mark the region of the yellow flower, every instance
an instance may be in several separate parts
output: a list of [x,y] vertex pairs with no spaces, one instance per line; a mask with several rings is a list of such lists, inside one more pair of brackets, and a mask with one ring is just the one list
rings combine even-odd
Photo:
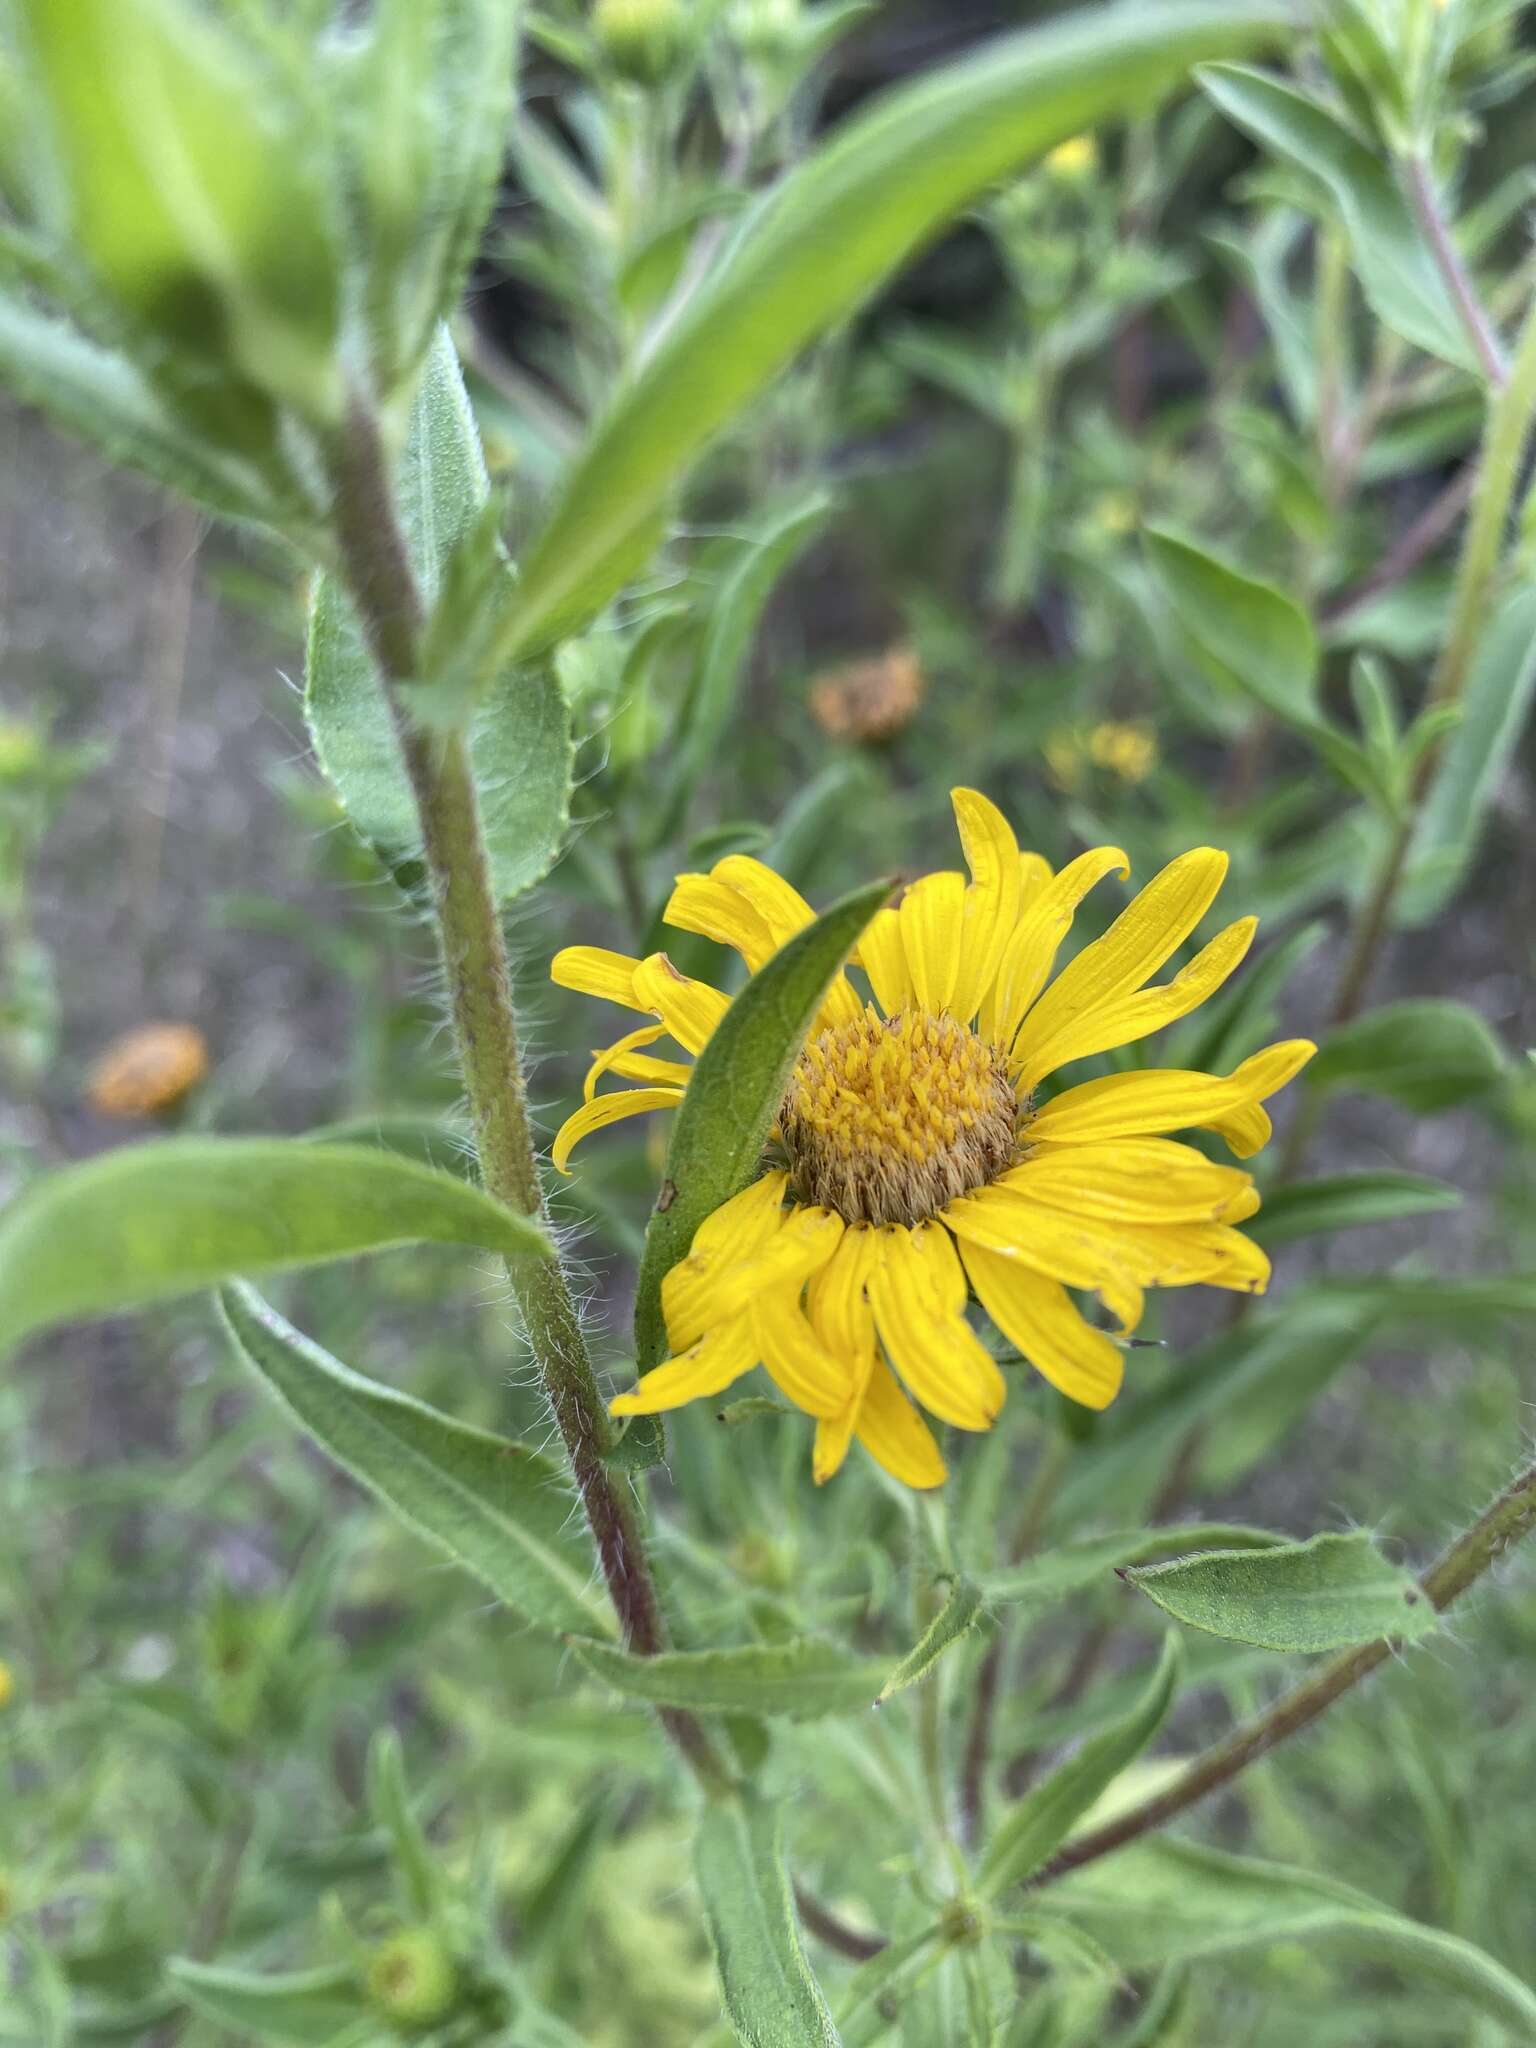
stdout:
[[1133,784],[1142,782],[1156,765],[1158,748],[1151,727],[1143,723],[1105,722],[1094,728],[1088,739],[1088,754],[1095,764],[1108,770],[1125,782]]
[[[855,1436],[885,1469],[914,1488],[940,1484],[945,1462],[917,1406],[963,1430],[987,1430],[1006,1398],[1005,1375],[966,1319],[972,1295],[1006,1341],[1063,1394],[1093,1409],[1107,1406],[1122,1384],[1123,1343],[1085,1318],[1067,1290],[1097,1294],[1125,1337],[1139,1322],[1146,1287],[1202,1284],[1258,1293],[1268,1283],[1268,1259],[1234,1227],[1259,1207],[1251,1176],[1170,1138],[1180,1129],[1212,1129],[1242,1158],[1260,1150],[1272,1128],[1261,1103],[1296,1074],[1315,1048],[1299,1039],[1254,1054],[1227,1077],[1159,1068],[1106,1075],[1038,1100],[1039,1084],[1066,1064],[1140,1039],[1188,1014],[1220,987],[1246,954],[1257,920],[1231,923],[1165,984],[1147,985],[1205,917],[1227,871],[1226,855],[1203,847],[1178,857],[1052,979],[1057,953],[1087,892],[1130,865],[1117,847],[1086,851],[1055,875],[1041,856],[1021,852],[1005,817],[980,792],[951,792],[969,871],[925,875],[873,919],[850,963],[870,985],[870,1002],[840,973],[823,1002],[780,1108],[773,1152],[761,1176],[707,1219],[662,1288],[673,1356],[610,1404],[615,1415],[656,1412],[716,1394],[758,1364],[816,1424],[813,1472],[819,1484],[839,1469]],[[642,959],[576,946],[557,954],[551,974],[559,985],[652,1014],[650,1022],[596,1056],[583,1105],[559,1131],[552,1153],[559,1170],[589,1131],[682,1100],[690,1067],[646,1050],[665,1034],[697,1056],[729,1006],[728,997],[677,972],[663,953]],[[795,890],[761,862],[733,854],[706,874],[680,876],[665,915],[673,926],[735,946],[753,972],[814,914]],[[607,1073],[643,1085],[598,1094]]]
[[9,1704],[14,1694],[14,1681],[12,1672],[8,1664],[0,1659],[0,1710]]
[[1074,178],[1089,174],[1098,167],[1098,154],[1096,142],[1091,134],[1084,133],[1069,138],[1049,151],[1044,158],[1044,165],[1048,172],[1061,177]]

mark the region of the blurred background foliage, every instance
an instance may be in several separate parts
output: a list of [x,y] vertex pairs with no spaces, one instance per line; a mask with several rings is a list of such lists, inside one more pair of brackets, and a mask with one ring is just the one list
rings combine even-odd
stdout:
[[[1262,915],[1261,946],[1231,997],[1183,1025],[1159,1060],[1228,1066],[1277,1028],[1323,1037],[1349,918],[1402,808],[1408,730],[1441,642],[1483,397],[1466,367],[1416,346],[1316,168],[1254,144],[1195,90],[1135,126],[1073,141],[975,211],[774,387],[708,456],[650,580],[561,653],[580,766],[570,846],[511,929],[549,1126],[577,1094],[592,1023],[543,979],[560,943],[654,947],[672,873],[750,850],[821,904],[868,875],[952,864],[947,788],[980,785],[1053,862],[1102,840],[1125,846],[1140,878],[1194,842],[1232,851],[1227,903]],[[687,1856],[687,1804],[651,1728],[333,1473],[234,1370],[202,1304],[49,1338],[0,1389],[1,1920],[11,1976],[0,2039],[22,2043],[426,2040],[653,2048],[723,2039]],[[9,1183],[148,1127],[296,1131],[351,1118],[454,1117],[427,940],[308,762],[295,692],[306,592],[275,548],[213,529],[8,408],[0,416],[0,1171]],[[1046,1387],[1017,1385],[1004,1432],[964,1447],[951,1512],[980,1563],[1164,1507],[1292,1531],[1366,1523],[1420,1558],[1503,1480],[1529,1429],[1528,1313],[1535,1298],[1531,953],[1536,867],[1526,649],[1468,707],[1492,731],[1410,872],[1367,1016],[1334,1036],[1312,1086],[1307,1179],[1393,1174],[1394,1204],[1275,1203],[1272,1301],[1234,1328],[1222,1299],[1174,1299],[1113,1415],[1065,1429]],[[455,333],[516,548],[644,334],[709,269],[747,195],[869,94],[1048,8],[843,0],[531,7],[500,195]],[[1331,1873],[1531,1974],[1528,1795],[1536,1770],[1528,1566],[1196,1823],[1204,1839]],[[1294,1942],[1119,1987],[1093,1965],[955,1942],[917,1986],[847,2039],[975,2040],[979,1999],[1011,2048],[1080,2042],[1490,2048],[1509,2033],[1448,1989],[1409,1994],[1390,1968]],[[911,1641],[898,1570],[922,1531],[865,1467],[813,1494],[797,1421],[680,1415],[656,1533],[662,1564],[701,1626]],[[330,1350],[466,1419],[537,1439],[545,1425],[484,1262],[432,1248],[303,1277],[281,1299]],[[1456,33],[1427,126],[1459,249],[1503,334],[1530,300],[1532,29],[1520,6],[1447,0]],[[796,1869],[828,1913],[896,1935],[922,1923],[911,1758],[886,1712],[780,1732]],[[1111,1580],[1008,1643],[994,1741],[1019,1770],[1108,1715],[1151,1650],[1153,1612]],[[595,1341],[623,1369],[628,1288],[665,1141],[624,1128],[592,1144],[560,1208],[590,1267]],[[1391,97],[1350,38],[1358,7],[1298,71],[1362,147],[1393,146]],[[1284,1658],[1210,1642],[1171,1736],[1185,1750],[1274,1689]],[[1181,595],[1215,555],[1284,596],[1235,616],[1253,659],[1237,674]],[[976,1659],[946,1696],[944,1739],[963,1762]],[[835,1996],[853,1969],[810,1916],[812,1951]],[[680,967],[728,976],[717,949],[671,934]],[[1536,557],[1527,519],[1512,587]]]

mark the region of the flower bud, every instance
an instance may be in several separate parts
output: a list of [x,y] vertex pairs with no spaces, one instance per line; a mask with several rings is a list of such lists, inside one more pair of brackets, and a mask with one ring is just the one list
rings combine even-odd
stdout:
[[809,702],[813,718],[830,737],[873,743],[892,739],[911,722],[922,702],[926,683],[916,655],[911,649],[897,647],[876,658],[848,664],[822,675],[811,687]]
[[592,15],[592,26],[604,58],[613,72],[641,86],[656,86],[675,71],[688,53],[689,41],[686,11],[680,0],[598,0]]
[[110,1043],[91,1071],[87,1092],[90,1105],[103,1115],[115,1118],[141,1117],[161,1113],[178,1105],[206,1076],[209,1070],[208,1045],[200,1032],[189,1024],[154,1022],[133,1029]]
[[372,1953],[367,1972],[368,1994],[376,2010],[397,2029],[408,2031],[434,2025],[451,2013],[459,1991],[458,1971],[452,1956],[436,1932],[424,1927],[403,1928]]

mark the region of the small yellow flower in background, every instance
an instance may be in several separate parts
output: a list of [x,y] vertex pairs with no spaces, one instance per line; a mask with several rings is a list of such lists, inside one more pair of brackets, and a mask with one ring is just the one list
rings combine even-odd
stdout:
[[808,697],[812,715],[825,733],[834,738],[876,743],[893,737],[908,725],[921,705],[926,685],[917,656],[910,648],[898,647],[870,660],[850,663],[828,672],[813,683]]
[[42,758],[42,743],[38,732],[32,727],[17,721],[0,721],[0,781],[24,779],[34,771]]
[[146,1116],[168,1111],[184,1099],[209,1073],[209,1055],[205,1038],[193,1025],[157,1021],[134,1028],[111,1043],[90,1071],[87,1093],[90,1105],[103,1115],[119,1119]]
[[[849,964],[868,982],[870,1001],[841,973],[826,996],[785,1094],[766,1171],[707,1219],[662,1288],[673,1356],[610,1404],[615,1415],[656,1412],[716,1394],[759,1364],[816,1425],[813,1470],[819,1484],[838,1471],[854,1438],[892,1475],[915,1488],[940,1484],[947,1468],[919,1408],[964,1430],[989,1429],[1006,1397],[1006,1378],[966,1319],[972,1294],[1006,1340],[1059,1391],[1090,1408],[1105,1408],[1121,1387],[1124,1346],[1081,1314],[1067,1290],[1097,1294],[1125,1337],[1139,1323],[1145,1288],[1201,1284],[1258,1293],[1270,1276],[1265,1253],[1235,1227],[1260,1206],[1251,1177],[1169,1136],[1195,1127],[1217,1132],[1240,1158],[1256,1153],[1271,1136],[1263,1101],[1291,1080],[1315,1049],[1299,1039],[1256,1052],[1227,1077],[1157,1068],[1090,1079],[1038,1103],[1039,1083],[1070,1062],[1134,1042],[1190,1013],[1228,979],[1252,943],[1253,917],[1228,925],[1167,983],[1148,985],[1210,909],[1229,864],[1220,851],[1198,847],[1165,867],[1107,929],[1051,978],[1057,954],[1088,891],[1130,864],[1117,847],[1092,849],[1055,874],[1041,856],[1020,851],[1009,823],[983,794],[963,787],[951,793],[969,871],[926,874],[872,920]],[[729,1007],[729,997],[678,972],[662,952],[639,961],[601,948],[569,947],[554,958],[556,983],[656,1017],[595,1057],[583,1106],[560,1129],[552,1153],[561,1172],[580,1138],[621,1119],[681,1102],[691,1068],[647,1050],[665,1034],[696,1057]],[[732,854],[707,873],[680,876],[665,915],[671,925],[736,947],[753,973],[814,914],[797,892],[762,862]],[[643,1085],[598,1094],[606,1073]]]
[[1050,150],[1043,160],[1048,173],[1064,178],[1084,177],[1097,169],[1099,160],[1097,145],[1092,134],[1084,133],[1069,138]]
[[1151,727],[1144,723],[1105,722],[1094,728],[1088,739],[1088,755],[1095,764],[1110,771],[1127,783],[1135,784],[1143,781],[1156,765],[1158,753],[1155,737]]
[[10,1666],[0,1659],[0,1709],[5,1708],[14,1696],[14,1679]]

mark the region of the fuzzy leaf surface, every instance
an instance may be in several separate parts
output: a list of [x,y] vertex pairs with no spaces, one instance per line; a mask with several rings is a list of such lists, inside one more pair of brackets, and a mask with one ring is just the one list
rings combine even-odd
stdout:
[[1415,1641],[1436,1627],[1437,1615],[1411,1575],[1386,1561],[1366,1531],[1322,1533],[1303,1543],[1253,1551],[1218,1551],[1147,1566],[1125,1568],[1121,1575],[1175,1619],[1229,1640],[1285,1652],[1328,1651],[1388,1638]]
[[354,1372],[286,1322],[252,1288],[238,1284],[220,1291],[219,1306],[239,1353],[319,1446],[408,1525],[471,1572],[509,1607],[554,1631],[613,1632],[608,1605],[595,1589],[596,1559],[563,1472],[537,1451],[464,1424],[399,1391]]
[[541,1226],[460,1179],[379,1149],[286,1139],[190,1137],[126,1146],[43,1175],[0,1214],[0,1354],[38,1329],[176,1297],[239,1276],[283,1271],[416,1242],[458,1243],[514,1256],[551,1254]]

